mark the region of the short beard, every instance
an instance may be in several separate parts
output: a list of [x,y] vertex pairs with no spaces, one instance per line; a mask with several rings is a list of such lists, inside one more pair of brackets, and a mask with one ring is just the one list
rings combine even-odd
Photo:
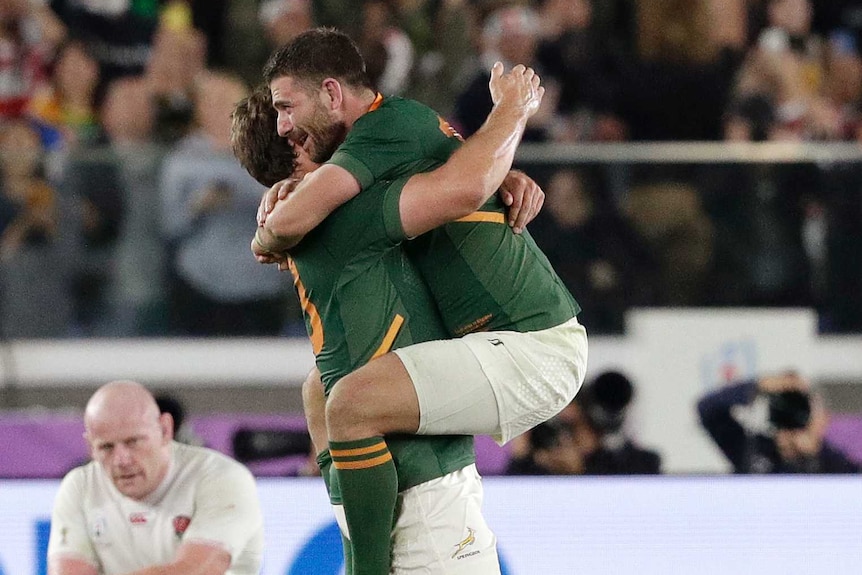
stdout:
[[335,122],[325,126],[321,126],[319,132],[318,129],[314,135],[314,154],[310,157],[315,163],[320,164],[327,162],[332,156],[347,136],[348,128],[344,122]]

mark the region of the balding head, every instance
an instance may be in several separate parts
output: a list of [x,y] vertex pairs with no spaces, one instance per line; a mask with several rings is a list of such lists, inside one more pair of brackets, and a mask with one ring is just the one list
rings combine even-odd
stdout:
[[164,478],[170,463],[173,428],[170,415],[160,413],[153,395],[141,384],[130,381],[114,381],[103,386],[96,391],[87,404],[84,417],[85,437],[89,443],[93,459],[100,464],[122,494],[133,499],[143,499],[155,490]]
[[85,425],[88,430],[93,423],[107,422],[113,420],[124,420],[136,418],[151,419],[155,422],[159,416],[159,410],[153,395],[142,385],[134,381],[119,380],[104,385],[97,390],[88,402],[85,411]]

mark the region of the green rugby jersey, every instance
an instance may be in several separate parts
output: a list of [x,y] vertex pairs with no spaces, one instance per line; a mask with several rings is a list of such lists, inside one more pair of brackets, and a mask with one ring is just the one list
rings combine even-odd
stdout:
[[[386,237],[380,203],[388,183],[381,182],[340,207],[291,250],[291,269],[315,355],[327,394],[340,378],[389,350],[447,336],[432,300],[415,268],[398,248]],[[475,462],[472,436],[403,436],[386,436],[398,472],[399,490],[403,490],[462,468]]]
[[[579,306],[528,233],[514,234],[506,223],[504,206],[496,194],[476,213],[431,231],[407,243],[407,253],[416,265],[434,297],[449,333],[455,336],[482,330],[536,331],[560,325],[580,312]],[[340,166],[352,173],[364,190],[382,180],[396,180],[384,196],[384,219],[389,239],[397,243],[405,238],[397,205],[401,189],[408,176],[440,166],[461,143],[458,134],[431,109],[415,101],[396,97],[384,99],[378,107],[360,117],[329,162]]]

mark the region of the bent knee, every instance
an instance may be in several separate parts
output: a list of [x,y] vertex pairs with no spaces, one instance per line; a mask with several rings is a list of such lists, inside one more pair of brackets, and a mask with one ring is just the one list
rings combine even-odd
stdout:
[[346,433],[352,433],[359,428],[366,427],[371,421],[370,415],[373,407],[372,403],[373,397],[367,390],[360,378],[354,378],[347,376],[339,381],[333,388],[327,400],[325,413],[327,429],[331,440]]

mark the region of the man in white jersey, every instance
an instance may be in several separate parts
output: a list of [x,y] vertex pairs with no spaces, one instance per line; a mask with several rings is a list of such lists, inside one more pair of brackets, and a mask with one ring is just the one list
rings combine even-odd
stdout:
[[170,414],[161,414],[151,393],[142,385],[129,381],[115,381],[100,387],[88,402],[84,416],[85,434],[93,461],[69,472],[62,482],[53,509],[48,554],[48,574],[58,575],[258,575],[263,553],[263,522],[254,478],[243,465],[213,450],[173,442],[173,423]]

